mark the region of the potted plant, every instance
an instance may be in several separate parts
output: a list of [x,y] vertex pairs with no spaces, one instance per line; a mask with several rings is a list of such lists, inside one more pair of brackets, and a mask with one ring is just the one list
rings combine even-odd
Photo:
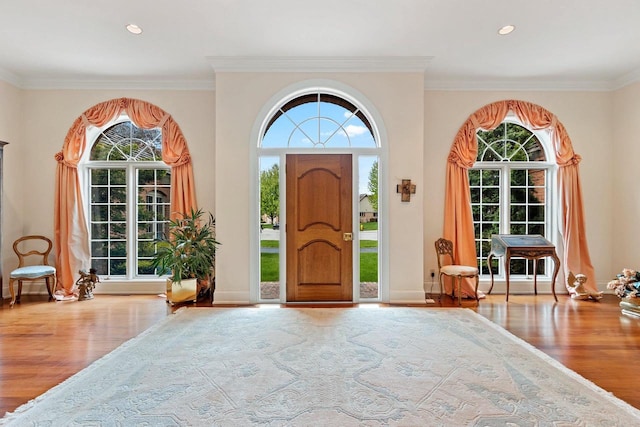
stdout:
[[215,231],[215,220],[209,212],[209,219],[204,220],[205,212],[201,209],[191,209],[190,213],[181,213],[178,218],[169,222],[168,227],[168,236],[161,240],[157,240],[157,251],[152,261],[152,265],[158,275],[170,274],[167,280],[167,302],[174,303],[188,301],[197,301],[198,297],[202,297],[208,293],[213,301],[213,284],[215,273],[215,256],[217,247],[220,243],[216,240]]

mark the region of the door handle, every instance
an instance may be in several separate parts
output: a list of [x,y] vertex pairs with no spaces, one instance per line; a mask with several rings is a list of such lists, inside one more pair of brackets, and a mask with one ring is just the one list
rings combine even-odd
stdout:
[[346,241],[351,241],[353,240],[353,236],[352,233],[344,233],[343,236],[343,240]]

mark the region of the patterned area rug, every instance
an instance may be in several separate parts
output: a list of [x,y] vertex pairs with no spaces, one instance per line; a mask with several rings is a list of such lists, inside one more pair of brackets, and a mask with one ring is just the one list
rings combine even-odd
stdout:
[[75,426],[139,425],[164,426],[244,426],[249,425],[290,426],[308,425],[319,426],[469,426],[640,426],[640,412],[468,309],[376,308],[361,307],[344,309],[320,308],[183,308],[53,389],[0,420],[0,425]]

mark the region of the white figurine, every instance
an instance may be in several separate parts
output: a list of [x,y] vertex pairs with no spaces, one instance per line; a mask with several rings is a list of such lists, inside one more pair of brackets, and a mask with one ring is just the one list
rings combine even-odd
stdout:
[[574,292],[571,296],[572,299],[587,300],[589,299],[600,300],[602,297],[603,292],[592,292],[586,289],[584,285],[587,281],[587,277],[583,274],[575,274],[575,280],[572,285]]

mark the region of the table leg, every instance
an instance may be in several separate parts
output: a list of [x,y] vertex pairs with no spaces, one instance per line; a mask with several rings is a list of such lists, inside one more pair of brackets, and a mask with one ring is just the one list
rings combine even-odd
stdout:
[[491,294],[494,284],[494,276],[493,271],[491,267],[491,262],[494,256],[494,254],[492,253],[490,253],[487,259],[487,264],[490,272],[491,284],[491,285],[487,293],[487,294]]
[[505,254],[504,258],[505,268],[506,289],[506,297],[505,301],[508,302],[509,295],[510,281],[510,256],[511,255]]
[[559,270],[560,265],[560,261],[557,255],[557,254],[554,253],[551,255],[554,260],[554,271],[552,280],[551,285],[552,292],[555,300],[557,303],[558,299],[555,290],[555,284],[556,280]]
[[534,278],[534,294],[537,295],[537,264],[538,258],[534,258],[533,260]]

